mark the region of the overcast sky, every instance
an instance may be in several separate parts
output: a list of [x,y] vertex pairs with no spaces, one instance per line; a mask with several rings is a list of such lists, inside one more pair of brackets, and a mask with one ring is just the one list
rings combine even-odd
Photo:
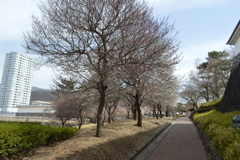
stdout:
[[[197,58],[204,61],[209,51],[220,51],[230,48],[226,44],[240,18],[240,12],[239,8],[240,4],[240,0],[144,0],[147,2],[153,7],[155,16],[169,16],[169,23],[175,23],[175,29],[179,32],[178,37],[181,41],[181,45],[178,54],[182,53],[183,59],[177,66],[178,69],[177,74],[182,75],[187,74],[189,71],[194,69],[194,63]],[[31,23],[30,18],[32,14],[39,16],[40,12],[37,5],[41,0],[0,0],[0,78],[1,80],[5,56],[5,53],[13,51],[24,53],[24,49],[21,47],[22,37],[22,33],[31,29]],[[52,83],[52,78],[54,75],[51,68],[43,67],[39,71],[35,71],[32,85],[42,88],[48,88]]]

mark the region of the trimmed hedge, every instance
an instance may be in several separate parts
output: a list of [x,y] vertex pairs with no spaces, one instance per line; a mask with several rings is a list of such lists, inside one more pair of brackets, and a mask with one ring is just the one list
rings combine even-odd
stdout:
[[235,129],[231,127],[232,122],[232,118],[236,115],[240,115],[240,112],[238,111],[223,114],[215,110],[213,110],[208,112],[200,114],[196,114],[193,116],[195,121],[199,123],[201,128],[204,133],[210,137],[211,137],[211,149],[212,149],[218,152],[218,154],[222,156],[225,160],[239,160],[240,154],[239,150],[240,146],[240,130]]
[[70,137],[76,134],[77,129],[75,128],[58,127],[44,126],[40,124],[26,123],[14,122],[8,122],[4,123],[0,123],[0,159],[10,159],[19,157],[23,153],[25,153],[36,147],[50,144],[57,141],[65,140]]

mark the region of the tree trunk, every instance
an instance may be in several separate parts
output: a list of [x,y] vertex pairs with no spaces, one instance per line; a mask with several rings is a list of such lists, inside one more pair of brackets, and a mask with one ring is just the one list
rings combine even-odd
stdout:
[[104,110],[103,115],[102,126],[104,126],[105,121],[106,117],[105,112]]
[[209,90],[210,89],[206,88],[206,100],[208,103],[210,99],[209,94]]
[[127,119],[131,118],[130,117],[130,110],[127,110]]
[[140,105],[139,105],[137,109],[138,113],[138,117],[137,126],[142,127],[142,117]]
[[133,120],[137,120],[137,114],[136,103],[133,107]]
[[160,113],[160,118],[164,117],[162,115],[161,107],[162,109],[162,107],[160,103],[161,102],[157,103],[158,112]]
[[108,115],[108,123],[111,123],[111,114],[109,110]]
[[161,109],[160,112],[160,118],[164,117],[163,116]]
[[63,128],[67,120],[61,119],[62,125]]
[[83,118],[81,116],[78,120],[78,129],[80,130],[83,123]]
[[169,107],[167,105],[165,113],[167,118],[168,116],[169,118]]
[[167,117],[168,117],[169,112],[167,111],[165,111],[166,118]]
[[158,118],[158,114],[156,112],[155,106],[156,107],[154,104],[153,111],[156,118],[157,120]]
[[197,103],[195,101],[193,104],[194,109],[197,110],[198,108]]
[[135,105],[137,112],[138,116],[137,125],[138,127],[142,127],[142,115],[139,101],[140,99],[138,92],[139,91],[137,91],[135,99]]
[[102,135],[101,129],[102,125],[102,113],[104,108],[105,100],[105,95],[106,87],[103,83],[103,81],[102,81],[99,87],[100,89],[100,100],[99,105],[97,111],[97,120],[96,133],[96,137],[101,137]]

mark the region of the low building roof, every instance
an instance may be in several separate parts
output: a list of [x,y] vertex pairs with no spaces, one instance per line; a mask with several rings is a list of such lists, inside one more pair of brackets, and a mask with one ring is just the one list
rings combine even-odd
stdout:
[[240,36],[240,20],[239,20],[232,34],[227,43],[227,44],[231,45],[235,45],[236,42]]
[[52,107],[52,105],[18,105],[17,108],[37,108],[48,107]]

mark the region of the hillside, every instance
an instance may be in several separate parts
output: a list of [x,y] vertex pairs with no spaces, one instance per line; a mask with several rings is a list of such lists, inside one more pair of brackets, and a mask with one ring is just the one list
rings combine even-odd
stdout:
[[51,89],[44,89],[36,87],[32,87],[32,89],[30,101],[37,101],[35,100],[44,101],[51,101],[53,97],[53,94],[51,93]]
[[32,89],[32,91],[42,90],[45,91],[51,91],[51,89],[45,89],[33,86]]

